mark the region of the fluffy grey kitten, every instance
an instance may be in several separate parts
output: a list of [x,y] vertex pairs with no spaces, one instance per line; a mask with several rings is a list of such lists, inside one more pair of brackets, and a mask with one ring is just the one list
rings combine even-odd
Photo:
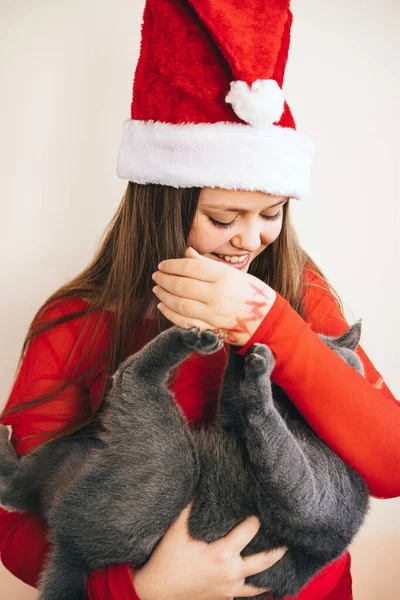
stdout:
[[[265,344],[254,344],[244,359],[231,348],[220,392],[216,421],[205,429],[191,430],[166,384],[169,370],[183,361],[194,351],[206,354],[220,350],[221,344],[216,334],[209,330],[199,334],[198,328],[184,329],[174,326],[160,334],[140,351],[123,362],[114,376],[103,419],[104,431],[97,436],[61,439],[18,459],[8,439],[8,430],[2,427],[0,446],[0,502],[6,509],[32,512],[44,518],[50,529],[50,541],[54,546],[40,580],[40,600],[86,600],[86,577],[88,572],[113,564],[130,563],[142,567],[166,531],[193,498],[194,502],[189,521],[191,537],[210,543],[220,538],[250,515],[257,515],[262,523],[259,531],[242,552],[244,556],[283,546],[289,547],[287,553],[269,569],[246,578],[246,583],[271,590],[274,600],[296,594],[320,570],[343,553],[362,524],[368,509],[368,492],[364,480],[316,436],[282,390],[270,380],[275,361],[271,351]],[[320,336],[324,342],[344,360],[363,375],[363,367],[355,351],[361,335],[361,319],[340,337]],[[264,592],[252,598],[266,597]]]

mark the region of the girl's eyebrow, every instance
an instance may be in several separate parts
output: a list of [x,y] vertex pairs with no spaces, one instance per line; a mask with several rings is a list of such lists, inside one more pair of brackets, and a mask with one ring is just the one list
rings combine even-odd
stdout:
[[[233,212],[244,212],[244,213],[248,212],[248,208],[235,207],[231,207],[224,205],[211,205],[205,204],[204,203],[203,208],[207,208],[220,209]],[[282,200],[277,203],[267,207],[268,208],[262,209],[265,210],[281,205],[288,201],[288,197],[287,199]]]

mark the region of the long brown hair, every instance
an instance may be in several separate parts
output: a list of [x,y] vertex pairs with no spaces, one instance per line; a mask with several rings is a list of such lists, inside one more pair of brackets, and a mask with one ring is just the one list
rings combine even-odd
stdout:
[[[101,413],[105,405],[104,401],[111,384],[111,377],[125,358],[138,350],[137,341],[132,333],[150,307],[154,307],[158,301],[151,290],[154,285],[151,275],[163,259],[184,257],[187,240],[196,211],[201,188],[178,188],[156,184],[140,184],[129,182],[119,207],[105,231],[93,260],[85,269],[69,282],[59,288],[47,299],[34,316],[24,341],[16,371],[16,377],[30,342],[36,336],[57,325],[97,311],[98,321],[91,335],[95,338],[103,324],[101,316],[111,305],[114,309],[111,342],[107,352],[106,385],[97,411],[93,414],[84,408],[78,425],[57,431],[52,433],[52,439],[90,431],[89,425],[98,424]],[[303,292],[305,268],[320,276],[325,287],[335,298],[342,312],[343,308],[340,299],[321,271],[302,247],[290,219],[290,205],[288,200],[283,207],[282,229],[277,239],[252,261],[248,272],[265,282],[283,296],[304,319]],[[86,309],[55,319],[38,322],[48,306],[54,306],[67,298],[86,299],[89,303]],[[49,393],[29,401],[5,409],[0,416],[0,422],[10,415],[51,400],[55,395],[79,380],[70,375],[68,381],[62,383]],[[147,342],[172,325],[156,308],[155,317],[146,332]],[[80,372],[80,378],[96,367],[103,357],[99,357],[86,371],[81,371],[82,355],[73,373]],[[85,330],[85,323],[80,333],[78,343]],[[176,369],[170,377],[170,383],[176,374]],[[307,283],[314,286],[319,284]]]

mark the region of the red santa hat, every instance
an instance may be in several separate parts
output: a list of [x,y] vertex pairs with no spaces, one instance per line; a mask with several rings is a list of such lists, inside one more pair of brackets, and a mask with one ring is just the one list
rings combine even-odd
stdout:
[[216,187],[228,189],[253,190],[300,199],[308,192],[308,182],[315,145],[311,140],[297,131],[293,117],[282,93],[282,89],[290,42],[290,32],[293,18],[290,9],[290,0],[147,0],[143,16],[140,54],[135,74],[130,119],[125,120],[118,159],[117,174],[121,178],[140,183],[158,183],[175,187]]

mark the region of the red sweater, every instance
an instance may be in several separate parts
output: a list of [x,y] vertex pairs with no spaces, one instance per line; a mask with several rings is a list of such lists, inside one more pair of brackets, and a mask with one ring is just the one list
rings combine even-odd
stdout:
[[[344,460],[363,476],[372,495],[380,499],[400,496],[400,445],[397,440],[400,427],[400,406],[362,349],[357,349],[366,371],[365,379],[349,366],[322,342],[315,332],[336,335],[343,333],[349,326],[329,293],[320,289],[304,287],[306,321],[302,319],[284,298],[278,294],[273,307],[246,346],[237,351],[243,355],[254,342],[266,343],[271,349],[277,361],[271,378],[284,390],[320,438]],[[67,364],[85,319],[88,327],[78,346],[83,353],[86,339],[99,316],[97,312],[87,317],[83,316],[51,329],[37,336],[29,346],[7,402],[7,407],[29,400],[52,388],[61,379],[68,380],[76,363]],[[105,375],[97,376],[104,364],[97,371],[83,377],[80,384],[69,387],[49,402],[10,416],[1,422],[12,426],[12,441],[19,455],[27,453],[50,435],[52,431],[78,422],[84,408],[97,406],[105,383]],[[0,547],[2,562],[14,575],[32,586],[37,587],[38,576],[50,547],[44,522],[32,515],[0,509]],[[217,396],[227,358],[226,348],[212,355],[192,354],[183,364],[171,389],[190,424],[209,423],[215,414]],[[298,600],[349,600],[351,593],[350,555],[346,552],[315,576],[298,596]],[[89,600],[138,600],[127,565],[116,565],[90,574],[87,585]],[[48,308],[43,318],[47,320],[87,308],[87,301],[68,299],[56,308]],[[93,351],[100,354],[110,342],[113,312],[102,311],[105,323]],[[92,356],[83,363],[82,369],[88,368]],[[308,279],[324,284],[309,274]],[[143,328],[134,334],[141,335]]]

